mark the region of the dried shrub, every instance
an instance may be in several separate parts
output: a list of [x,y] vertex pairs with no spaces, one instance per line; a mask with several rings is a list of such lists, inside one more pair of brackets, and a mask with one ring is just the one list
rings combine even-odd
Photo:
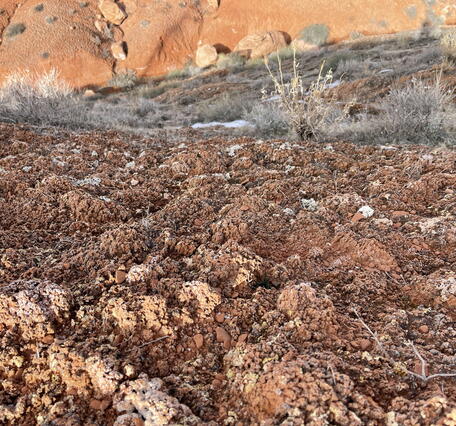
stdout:
[[255,104],[250,111],[245,111],[242,116],[243,119],[251,123],[255,126],[255,134],[262,137],[272,138],[284,136],[290,131],[290,125],[284,113],[276,103],[268,102],[264,103]]
[[217,69],[226,69],[235,72],[241,71],[243,69],[246,62],[245,58],[235,52],[227,54],[220,53],[216,66]]
[[0,91],[0,119],[11,122],[20,122],[38,125],[49,125],[80,128],[85,126],[87,122],[87,109],[77,101],[74,93],[68,84],[59,78],[56,70],[52,70],[40,76],[25,72],[10,74]]
[[456,31],[452,31],[445,34],[441,37],[440,42],[441,49],[445,58],[446,62],[452,65],[456,65]]
[[214,99],[211,99],[199,105],[197,109],[197,119],[202,122],[211,122],[215,121],[224,122],[228,122],[240,119],[245,109],[248,109],[248,104],[247,107],[245,98],[240,95],[236,95],[226,93]]
[[320,69],[320,72],[316,80],[308,86],[305,85],[303,79],[298,70],[299,66],[295,56],[293,60],[293,71],[290,81],[285,81],[280,58],[278,58],[278,75],[274,75],[267,63],[266,65],[275,87],[275,94],[279,97],[281,106],[291,126],[296,133],[299,139],[304,140],[309,139],[320,140],[328,136],[328,129],[333,125],[344,120],[348,117],[349,104],[342,109],[337,105],[337,101],[333,95],[329,94],[327,88],[331,85],[333,78],[332,72],[330,70],[323,76],[323,65]]
[[329,29],[327,25],[323,24],[314,24],[306,27],[300,32],[299,39],[303,40],[308,43],[319,46],[326,44],[329,36]]
[[380,119],[382,135],[386,137],[389,142],[400,142],[436,145],[444,141],[448,136],[448,114],[452,114],[452,100],[454,91],[444,86],[439,75],[431,83],[415,78],[406,86],[399,88],[393,88],[383,101],[381,105],[383,113]]
[[130,89],[136,86],[138,82],[138,78],[134,70],[126,70],[115,75],[109,80],[108,85],[112,87],[119,88]]

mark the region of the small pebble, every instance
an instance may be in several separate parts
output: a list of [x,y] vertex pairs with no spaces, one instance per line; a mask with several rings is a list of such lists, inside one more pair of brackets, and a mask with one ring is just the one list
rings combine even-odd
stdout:
[[115,280],[117,284],[120,284],[124,282],[126,278],[127,274],[126,271],[122,270],[117,270],[115,274]]
[[217,327],[216,330],[216,338],[217,342],[222,343],[223,343],[225,349],[229,350],[231,346],[231,337],[229,333],[223,328],[221,327]]
[[248,334],[246,333],[242,334],[241,334],[238,339],[237,343],[238,345],[243,343],[247,340]]
[[418,328],[418,329],[421,333],[426,334],[429,332],[429,327],[427,325],[423,325]]
[[222,313],[217,313],[215,316],[216,321],[220,323],[223,323],[225,318],[225,315]]
[[102,400],[92,399],[90,403],[90,407],[95,410],[99,410],[103,411],[107,409],[109,406],[111,402],[108,400]]
[[356,223],[360,221],[361,220],[365,219],[365,216],[360,212],[358,212],[354,214],[351,220],[353,222],[351,223]]
[[204,338],[202,334],[197,334],[193,336],[193,339],[197,348],[199,349],[203,347],[204,343]]
[[49,345],[53,343],[54,341],[54,336],[52,335],[47,335],[42,338],[42,343],[46,344],[50,344]]

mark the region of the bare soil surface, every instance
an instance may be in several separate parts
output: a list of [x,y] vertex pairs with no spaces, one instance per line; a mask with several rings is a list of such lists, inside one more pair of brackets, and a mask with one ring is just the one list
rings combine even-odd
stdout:
[[[147,139],[119,133],[73,133],[54,130],[40,133],[24,126],[0,125],[0,424],[87,425],[231,424],[294,425],[454,425],[456,421],[456,377],[425,378],[433,374],[456,373],[456,152],[422,147],[357,146],[346,143],[325,144],[266,141],[251,138],[199,140],[192,135],[174,143],[167,139]],[[423,372],[419,356],[427,360]]]

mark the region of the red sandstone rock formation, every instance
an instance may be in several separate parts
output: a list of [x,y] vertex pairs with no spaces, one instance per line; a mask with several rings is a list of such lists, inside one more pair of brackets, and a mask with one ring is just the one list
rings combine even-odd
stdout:
[[240,40],[250,35],[270,31],[283,31],[293,39],[301,38],[310,43],[316,38],[324,42],[334,42],[354,36],[390,33],[418,28],[428,24],[456,23],[456,6],[453,0],[440,0],[431,5],[424,1],[402,0],[391,2],[380,2],[376,0],[343,1],[321,0],[306,1],[290,0],[284,5],[284,0],[263,0],[260,7],[256,1],[232,0],[203,0],[199,2],[174,0],[147,2],[136,0],[89,0],[84,2],[77,0],[32,0],[25,2],[14,0],[3,0],[0,9],[0,80],[10,73],[26,69],[38,73],[57,67],[62,77],[76,87],[105,84],[116,71],[133,70],[140,76],[159,75],[195,59],[198,44],[221,45],[233,50]]

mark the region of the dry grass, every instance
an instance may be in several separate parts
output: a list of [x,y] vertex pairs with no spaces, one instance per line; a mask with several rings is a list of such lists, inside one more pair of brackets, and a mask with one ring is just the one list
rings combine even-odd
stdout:
[[329,94],[327,90],[328,86],[332,83],[332,72],[330,71],[323,75],[321,66],[317,79],[308,86],[305,85],[302,77],[298,71],[299,65],[294,55],[293,64],[293,71],[290,81],[285,80],[280,57],[277,58],[278,62],[278,75],[274,75],[267,63],[266,65],[275,87],[275,94],[279,97],[281,106],[291,126],[301,140],[312,139],[321,140],[328,136],[328,129],[334,124],[347,118],[348,114],[348,107],[341,110],[337,104],[335,97]]
[[70,86],[60,79],[56,71],[52,70],[40,76],[25,72],[12,74],[7,79],[0,91],[0,118],[6,121],[29,123],[39,125],[50,125],[81,128],[87,121],[87,111],[78,102]]
[[418,143],[434,145],[444,142],[448,137],[448,125],[449,115],[454,114],[452,106],[453,91],[444,86],[439,74],[432,83],[413,78],[407,86],[399,88],[393,88],[381,104],[383,112],[381,119],[381,132],[388,142],[399,143]]
[[126,70],[113,76],[108,83],[110,86],[118,88],[130,89],[134,87],[138,84],[138,78],[134,70]]
[[440,42],[441,49],[445,58],[446,62],[453,66],[456,65],[456,31],[452,31],[445,34],[441,37]]
[[224,94],[214,99],[211,99],[198,105],[197,110],[197,120],[201,122],[211,122],[215,121],[224,122],[228,122],[240,119],[245,110],[249,110],[248,103],[243,96],[239,94],[224,93]]
[[254,105],[250,111],[245,111],[242,118],[255,126],[255,136],[259,136],[267,138],[275,138],[287,135],[290,129],[290,127],[284,112],[275,103],[270,102],[266,103],[261,103]]

